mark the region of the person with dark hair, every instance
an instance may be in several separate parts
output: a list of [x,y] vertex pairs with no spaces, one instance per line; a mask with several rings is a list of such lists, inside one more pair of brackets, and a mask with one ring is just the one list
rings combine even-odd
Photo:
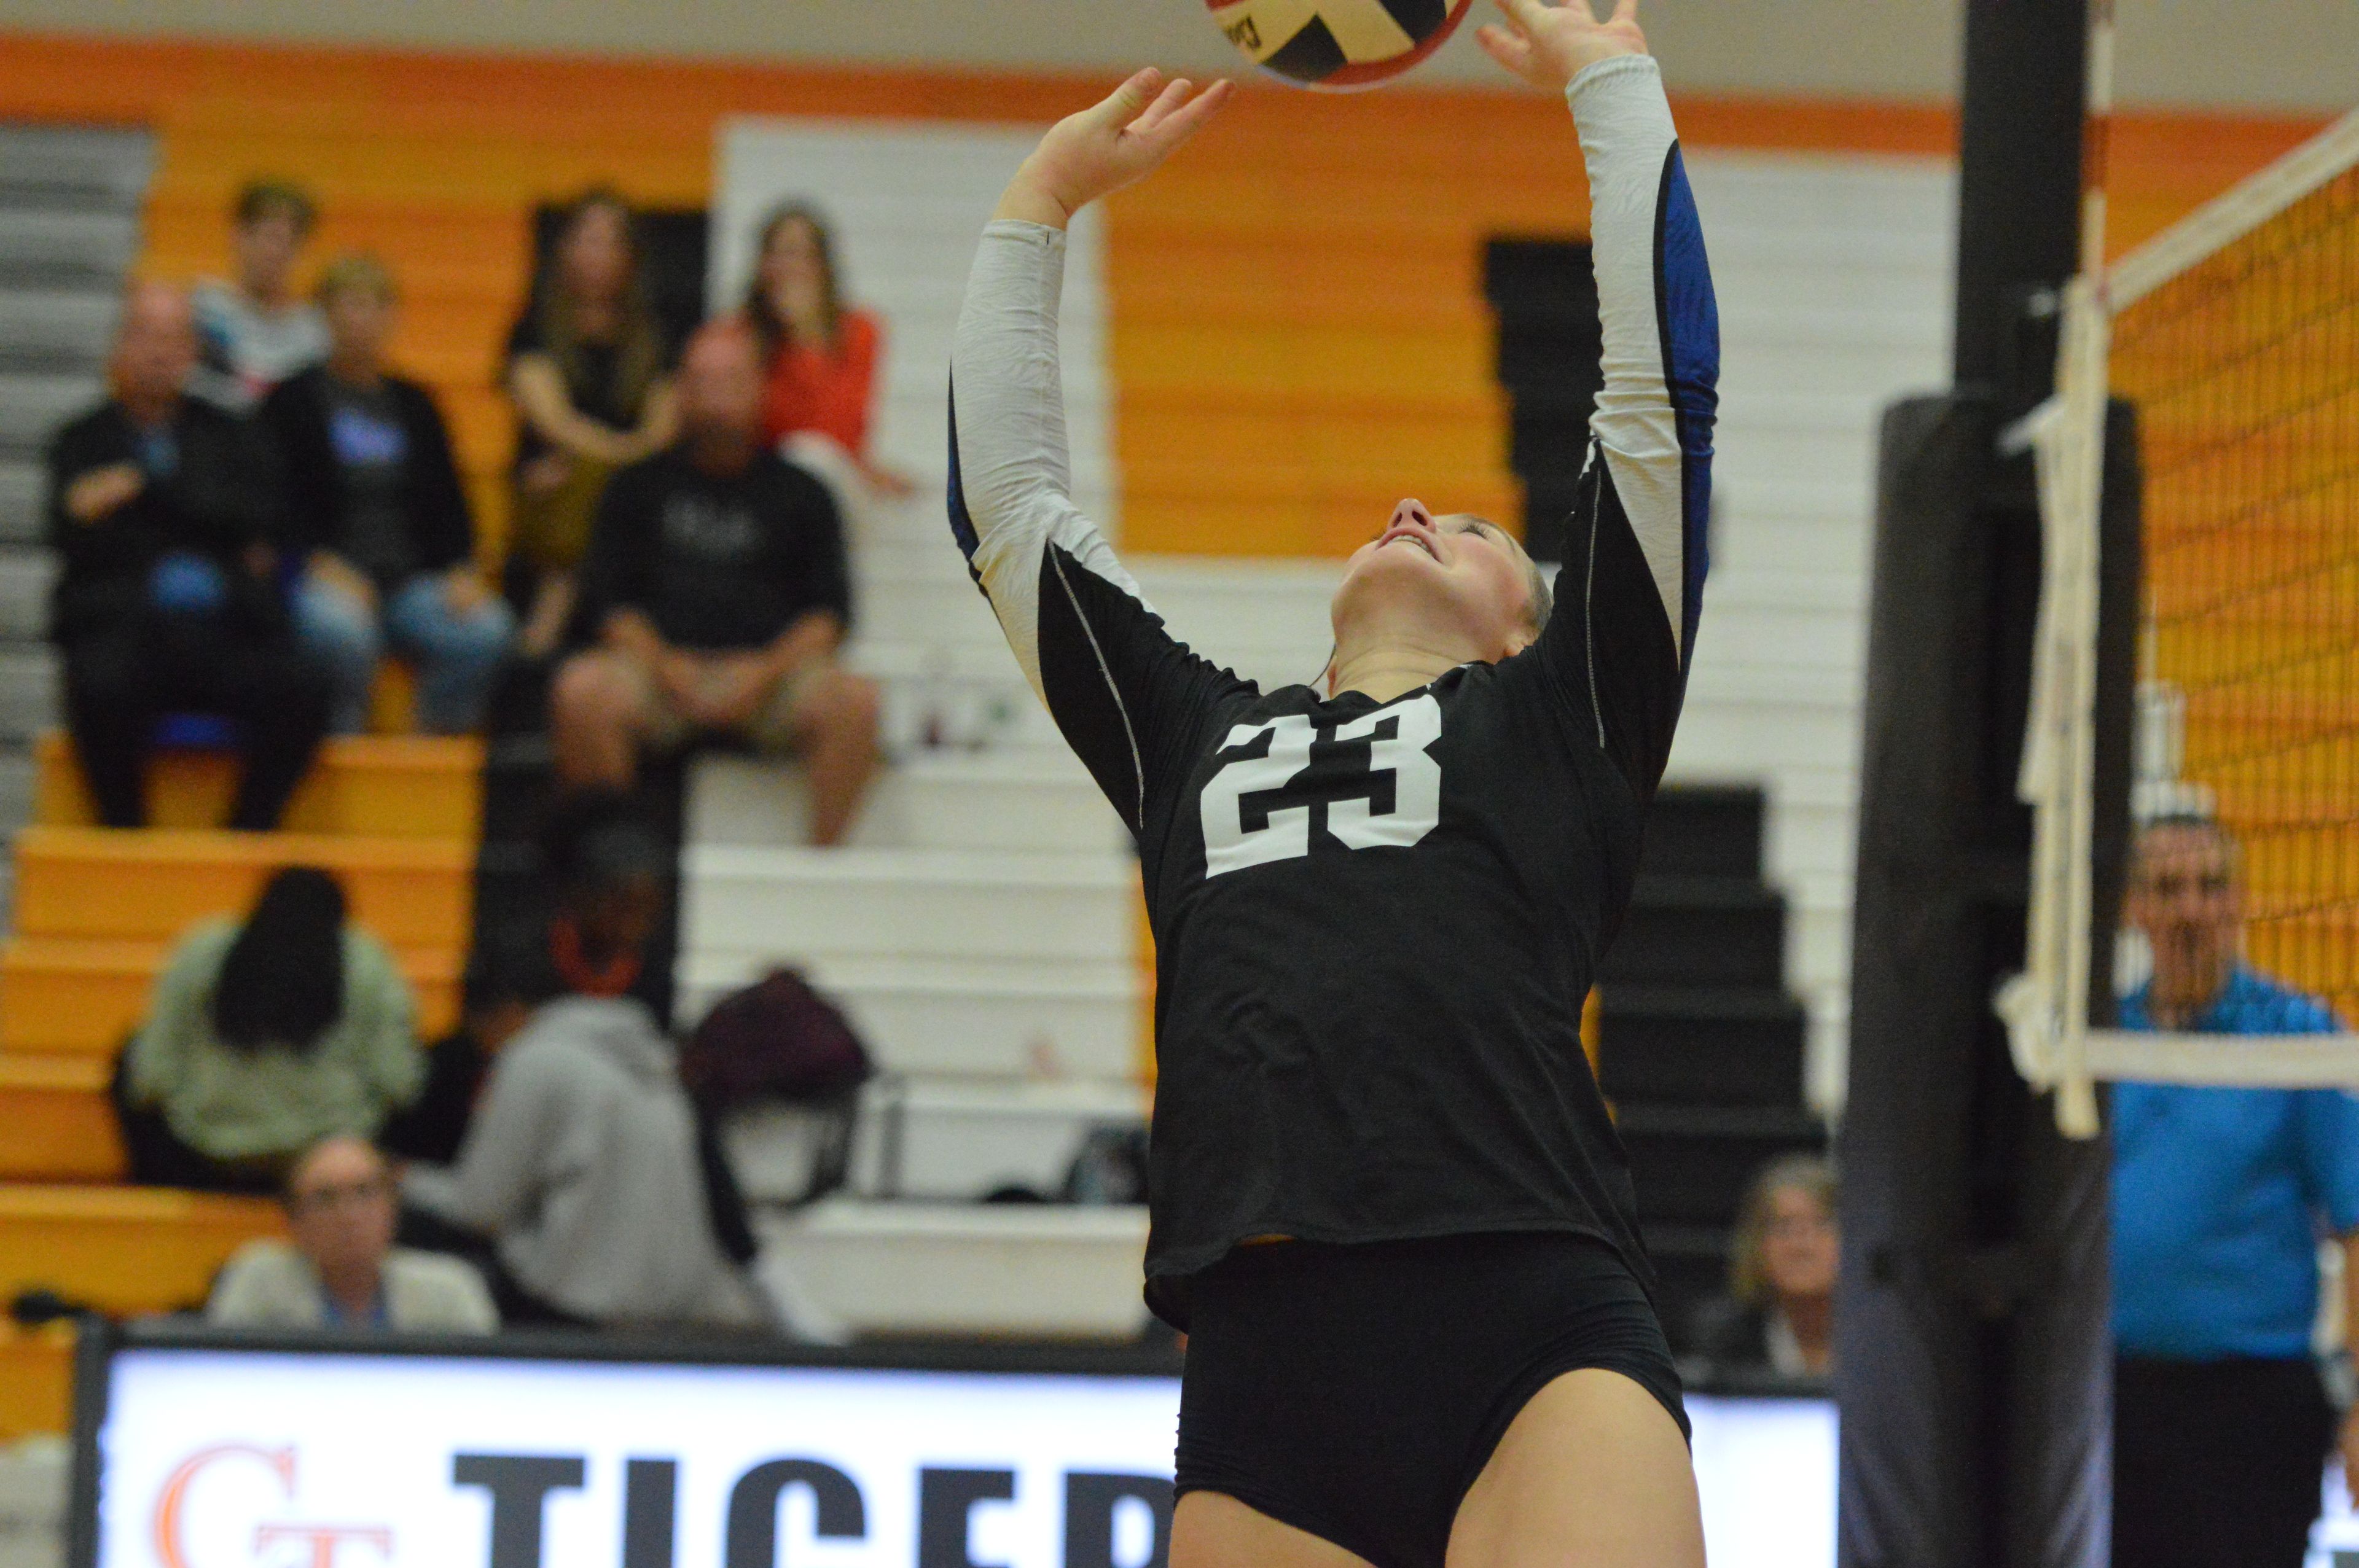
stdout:
[[387,643],[419,666],[418,715],[421,728],[433,733],[465,733],[479,726],[493,677],[514,631],[514,614],[492,591],[475,565],[473,519],[441,415],[429,388],[388,371],[385,356],[397,314],[395,279],[381,261],[357,254],[338,258],[322,274],[315,295],[329,322],[332,346],[325,361],[277,387],[260,411],[283,456],[287,491],[284,542],[305,564],[293,599],[298,633],[336,684],[332,727],[346,735],[364,730],[376,665]]
[[754,1255],[735,1193],[713,1187],[707,1135],[679,1076],[677,1050],[644,1004],[630,997],[673,870],[669,845],[617,799],[575,801],[549,837],[557,907],[548,931],[550,959],[563,993],[540,1007],[499,1054],[454,1164],[410,1166],[405,1176],[404,1199],[435,1221],[490,1239],[498,1272],[493,1285],[509,1322],[603,1326],[697,1324],[756,1325],[769,1314],[741,1265]]
[[301,249],[316,227],[317,205],[306,189],[280,178],[249,180],[238,192],[231,211],[235,279],[201,283],[192,294],[204,353],[195,389],[234,413],[251,410],[277,384],[325,357],[329,348],[327,327],[318,308],[297,294],[293,275]]
[[129,291],[111,362],[109,400],[59,430],[49,449],[48,538],[62,567],[52,593],[51,634],[63,654],[66,716],[102,824],[132,828],[146,823],[144,769],[159,716],[185,708],[233,719],[246,766],[228,825],[255,830],[275,827],[325,732],[329,702],[326,677],[298,652],[277,583],[271,538],[279,524],[274,453],[255,427],[182,391],[197,353],[188,299],[164,284],[140,284]]
[[754,331],[765,368],[763,433],[773,445],[802,434],[832,440],[871,489],[894,497],[914,489],[907,479],[871,461],[869,432],[885,341],[881,321],[873,312],[845,304],[832,229],[814,207],[791,201],[772,211],[758,233],[755,273],[744,301],[744,317]]
[[497,924],[480,935],[462,982],[462,1014],[457,1028],[429,1047],[426,1082],[416,1100],[387,1121],[378,1142],[389,1154],[445,1165],[456,1158],[494,1060],[529,1019],[534,1008],[558,991],[545,935],[536,924]]
[[[2332,1236],[2343,1254],[2346,1324],[2359,1320],[2359,1098],[2340,1089],[2212,1087],[2120,1081],[2110,1091],[2113,1332],[2115,1345],[2113,1561],[2124,1568],[2294,1568],[2304,1561],[2338,1422],[2311,1348],[2320,1292],[2319,1238]],[[2136,838],[2125,900],[2125,922],[2142,934],[2152,959],[2151,978],[2120,1004],[2122,1028],[2186,1034],[2317,1034],[2341,1032],[2331,1007],[2245,962],[2241,846],[2221,824],[2198,816],[2173,816],[2147,824]],[[2359,1490],[2359,1411],[2344,1418],[2341,1439],[2345,1476]]]
[[413,995],[383,944],[347,920],[343,890],[328,871],[299,866],[282,869],[268,881],[245,919],[206,921],[183,937],[156,987],[148,1018],[125,1048],[119,1097],[135,1180],[218,1190],[266,1191],[279,1184],[291,1160],[323,1139],[340,1134],[373,1137],[392,1111],[416,1098],[426,1065],[415,1038]]
[[550,700],[555,773],[571,789],[626,789],[634,784],[642,752],[674,752],[702,736],[739,738],[769,753],[797,752],[806,761],[813,801],[809,837],[817,845],[837,844],[851,827],[876,763],[877,693],[873,684],[834,660],[850,616],[850,588],[841,519],[821,483],[760,444],[757,420],[758,367],[749,333],[733,321],[701,328],[684,355],[679,392],[684,436],[677,447],[616,475],[603,501],[582,578],[585,619],[595,626],[601,645],[576,654],[559,670]]
[[226,1327],[484,1334],[498,1330],[498,1314],[479,1273],[459,1259],[393,1246],[397,1226],[396,1183],[383,1155],[362,1138],[337,1134],[311,1147],[292,1162],[279,1195],[288,1218],[288,1238],[258,1238],[241,1249],[223,1267],[207,1303],[206,1320]]
[[566,212],[550,255],[506,344],[505,385],[519,414],[508,583],[512,603],[524,620],[522,646],[536,658],[554,651],[572,613],[573,572],[587,545],[592,516],[608,475],[669,445],[674,430],[669,350],[650,303],[633,210],[618,192],[599,187],[579,196]]
[[1746,1193],[1730,1250],[1728,1295],[1704,1304],[1692,1334],[1698,1356],[1715,1372],[1811,1379],[1828,1378],[1833,1369],[1832,1307],[1838,1264],[1837,1190],[1832,1166],[1819,1155],[1793,1154],[1771,1160],[1757,1172]]

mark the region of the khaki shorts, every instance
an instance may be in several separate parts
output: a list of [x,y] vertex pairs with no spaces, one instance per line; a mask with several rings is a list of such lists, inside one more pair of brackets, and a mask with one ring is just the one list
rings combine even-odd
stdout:
[[764,755],[786,755],[797,750],[804,715],[811,698],[836,673],[832,660],[817,657],[777,679],[747,721],[726,731],[712,731],[691,720],[677,705],[644,662],[609,648],[603,654],[633,685],[640,737],[650,749],[664,752],[678,751],[701,735],[719,733],[743,739]]

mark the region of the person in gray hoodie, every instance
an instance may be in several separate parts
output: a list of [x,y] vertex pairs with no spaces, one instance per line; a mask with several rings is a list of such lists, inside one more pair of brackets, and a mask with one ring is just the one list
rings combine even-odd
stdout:
[[543,1004],[499,1054],[453,1165],[410,1167],[404,1178],[404,1200],[447,1224],[491,1239],[508,1295],[529,1297],[523,1317],[609,1327],[692,1325],[757,1326],[772,1321],[762,1296],[718,1240],[694,1108],[678,1076],[676,1049],[645,1005],[626,993],[638,976],[640,953],[660,911],[669,852],[644,825],[612,815],[578,833],[561,855],[562,889],[550,932],[551,957],[566,993]]

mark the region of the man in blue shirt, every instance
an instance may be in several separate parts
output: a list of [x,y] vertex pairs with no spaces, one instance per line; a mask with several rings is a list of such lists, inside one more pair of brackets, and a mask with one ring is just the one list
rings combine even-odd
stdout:
[[[2321,1466],[2336,1434],[2310,1342],[2318,1303],[2317,1241],[2325,1234],[2343,1240],[2346,1290],[2359,1291],[2359,1099],[2339,1090],[2212,1087],[2122,1082],[2113,1090],[2113,1268],[2115,1379],[2114,1563],[2124,1568],[2299,1568],[2319,1507]],[[2271,1034],[2339,1033],[2341,1025],[2326,1005],[2256,972],[2240,961],[2243,915],[2236,842],[2214,822],[2177,816],[2148,825],[2138,840],[2125,911],[2153,949],[2153,978],[2121,1007],[2124,1027],[2164,1032]],[[2344,1431],[2345,1465],[2359,1455],[2359,1433]]]

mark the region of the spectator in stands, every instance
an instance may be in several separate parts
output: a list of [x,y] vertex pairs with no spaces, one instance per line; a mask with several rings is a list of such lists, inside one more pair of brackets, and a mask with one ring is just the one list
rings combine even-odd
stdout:
[[1732,1244],[1728,1296],[1705,1303],[1692,1335],[1697,1352],[1716,1372],[1819,1379],[1831,1375],[1833,1363],[1832,1311],[1839,1257],[1837,1187],[1831,1164],[1816,1155],[1788,1155],[1771,1161],[1757,1173],[1746,1194]]
[[477,1271],[460,1259],[394,1247],[397,1185],[383,1156],[363,1138],[337,1135],[317,1144],[292,1163],[280,1194],[289,1224],[289,1239],[256,1239],[234,1254],[217,1279],[205,1313],[209,1323],[230,1327],[307,1329],[321,1328],[486,1334],[500,1327],[496,1310]]
[[293,286],[296,263],[316,223],[317,207],[305,189],[282,179],[257,179],[241,189],[232,211],[235,280],[201,283],[192,294],[204,357],[196,389],[231,411],[243,413],[254,408],[275,385],[323,359],[329,351],[328,329],[319,309],[300,297]]
[[756,270],[743,307],[765,364],[763,433],[773,445],[803,434],[833,441],[867,486],[889,497],[906,495],[914,488],[905,477],[874,464],[869,455],[869,433],[883,346],[882,324],[873,313],[843,303],[832,231],[819,213],[807,204],[790,203],[773,211],[759,233]]
[[388,1120],[379,1142],[391,1154],[440,1165],[455,1161],[494,1060],[529,1019],[534,1007],[555,992],[543,933],[497,925],[480,935],[462,981],[462,1012],[458,1027],[429,1048],[426,1084],[415,1101]]
[[602,642],[561,668],[552,696],[554,761],[560,782],[573,788],[629,788],[643,748],[672,752],[700,735],[738,737],[766,752],[798,752],[807,759],[813,797],[811,841],[833,845],[848,830],[876,762],[877,692],[833,661],[850,613],[843,536],[835,508],[819,481],[777,457],[761,440],[759,366],[753,337],[736,323],[714,322],[699,330],[684,358],[680,401],[684,431],[680,445],[616,475],[603,502],[584,576],[584,604]]
[[[2115,1375],[2114,1562],[2126,1568],[2297,1568],[2320,1505],[2320,1468],[2335,1440],[2335,1422],[2310,1346],[2320,1286],[2315,1241],[2323,1233],[2341,1238],[2345,1292],[2359,1292],[2359,1099],[2340,1090],[2225,1087],[2123,1082],[2113,1087],[2112,1252]],[[2136,843],[2125,911],[2152,951],[2152,978],[2120,1007],[2124,1028],[2191,1033],[2300,1034],[2339,1031],[2330,1008],[2244,964],[2239,846],[2223,827],[2200,816],[2174,816],[2147,825]],[[2359,1490],[2359,1413],[2342,1433],[2343,1465]]]
[[600,1326],[692,1323],[755,1325],[766,1315],[740,1264],[754,1254],[734,1184],[717,1195],[710,1182],[717,1155],[678,1076],[676,1050],[644,1004],[628,996],[662,905],[671,864],[669,847],[646,825],[601,803],[577,803],[554,853],[561,885],[549,939],[563,995],[543,1005],[499,1054],[455,1166],[412,1165],[405,1177],[405,1198],[434,1217],[494,1240],[500,1303],[508,1321]]
[[332,875],[316,868],[288,867],[272,876],[245,919],[203,922],[183,937],[157,984],[148,1018],[128,1044],[117,1087],[135,1179],[155,1184],[233,1191],[269,1191],[279,1185],[295,1158],[325,1138],[342,1134],[373,1136],[391,1112],[417,1097],[427,1067],[415,1038],[411,991],[382,943],[347,921],[343,891]]
[[375,667],[386,643],[419,666],[418,719],[431,733],[463,733],[479,726],[491,681],[514,631],[514,616],[475,568],[473,523],[442,417],[428,388],[388,372],[385,357],[397,313],[396,286],[390,272],[375,257],[347,254],[324,269],[315,293],[331,333],[327,360],[283,383],[266,400],[261,413],[281,452],[287,478],[286,541],[305,564],[294,598],[298,633],[335,681],[332,729],[347,735],[364,730]]
[[554,652],[573,611],[573,573],[587,545],[591,521],[608,475],[669,446],[676,429],[666,342],[647,297],[633,211],[616,192],[600,188],[580,197],[567,211],[544,276],[507,341],[506,385],[519,413],[509,586],[512,601],[525,617],[522,646],[536,658]]
[[182,390],[196,359],[196,337],[187,297],[165,285],[144,284],[129,291],[111,365],[111,398],[58,432],[49,451],[48,537],[62,561],[52,605],[52,635],[63,653],[67,716],[102,823],[134,828],[145,823],[144,765],[159,716],[182,708],[222,714],[236,720],[246,765],[229,826],[254,830],[275,827],[327,727],[328,683],[293,644],[268,541],[277,524],[274,456],[256,430]]

